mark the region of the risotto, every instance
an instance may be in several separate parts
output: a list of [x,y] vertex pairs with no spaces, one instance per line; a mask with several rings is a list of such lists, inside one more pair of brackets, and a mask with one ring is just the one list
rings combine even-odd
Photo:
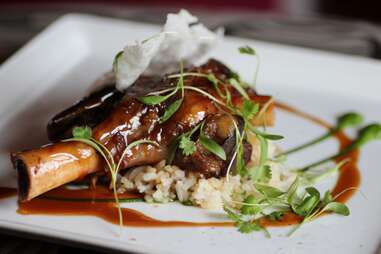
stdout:
[[[130,170],[125,174],[120,177],[118,192],[122,193],[126,191],[137,191],[143,194],[146,201],[164,203],[177,200],[184,203],[188,203],[209,210],[221,210],[225,203],[232,207],[237,207],[246,195],[256,195],[257,192],[250,178],[243,178],[238,175],[234,176],[218,178],[202,178],[197,175],[190,172],[186,172],[174,165],[165,165],[165,161],[163,161],[153,166],[141,166]],[[281,162],[270,161],[267,163],[271,168],[271,177],[269,185],[285,191],[295,179],[296,174],[287,170]],[[259,145],[254,140],[252,143],[253,148],[250,165],[254,166],[258,163],[259,153]],[[269,142],[269,157],[273,157],[278,151],[278,147]]]

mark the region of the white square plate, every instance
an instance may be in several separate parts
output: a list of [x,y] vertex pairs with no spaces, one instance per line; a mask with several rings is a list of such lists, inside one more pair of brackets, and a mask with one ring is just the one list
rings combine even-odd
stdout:
[[[267,240],[261,233],[244,235],[231,228],[124,228],[122,236],[117,236],[120,228],[95,217],[78,216],[64,217],[60,216],[20,215],[16,213],[17,203],[15,198],[0,200],[0,227],[125,251],[156,253],[343,253],[377,253],[381,232],[379,217],[381,213],[380,162],[381,143],[372,143],[361,151],[360,166],[362,173],[361,191],[365,194],[366,199],[357,193],[348,203],[352,213],[349,217],[327,216],[307,225],[290,238],[286,237],[289,228],[269,228],[273,238]],[[0,186],[14,186],[15,175],[10,164],[8,156],[9,152],[46,143],[45,126],[49,118],[83,96],[91,83],[103,73],[111,68],[114,55],[129,42],[146,38],[158,31],[159,27],[137,23],[76,14],[64,16],[39,35],[0,67],[0,152]],[[368,121],[381,121],[381,63],[373,60],[229,37],[213,51],[215,56],[235,69],[248,79],[253,72],[253,60],[244,58],[237,53],[237,47],[248,44],[254,46],[260,54],[261,64],[258,87],[260,92],[271,94],[278,99],[331,122],[338,113],[353,110],[363,113]],[[202,221],[218,220],[210,212],[174,204],[162,205],[130,204],[130,206],[158,219]],[[296,144],[322,133],[324,129],[279,111],[274,132],[283,134],[288,138],[281,144],[286,147]],[[336,151],[338,145],[332,140],[291,158],[289,165],[301,165]]]

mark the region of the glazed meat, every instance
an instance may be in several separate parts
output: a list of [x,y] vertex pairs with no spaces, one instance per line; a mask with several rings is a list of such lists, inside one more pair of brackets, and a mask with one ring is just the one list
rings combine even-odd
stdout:
[[[204,128],[204,135],[209,138],[217,142],[224,150],[227,156],[227,160],[223,160],[216,156],[203,147],[200,141],[200,137],[196,135],[195,140],[197,150],[192,154],[186,157],[181,151],[177,151],[175,157],[174,164],[187,171],[191,171],[207,178],[225,176],[230,163],[232,166],[231,170],[234,170],[235,162],[231,162],[233,159],[236,146],[236,130],[233,121],[238,122],[240,134],[242,133],[243,121],[238,117],[232,118],[230,115],[222,113],[217,113],[208,116],[205,121]],[[252,149],[251,145],[244,141],[244,159],[246,163],[249,161]]]
[[[220,176],[225,175],[228,165],[233,157],[236,142],[235,131],[233,120],[242,125],[242,121],[237,115],[234,119],[225,113],[224,107],[218,105],[208,97],[194,90],[185,90],[182,104],[173,116],[166,122],[160,124],[160,118],[166,110],[178,97],[174,96],[157,105],[147,105],[139,101],[138,97],[176,86],[178,79],[165,77],[141,77],[130,87],[125,91],[121,92],[113,88],[112,84],[101,90],[85,98],[70,108],[60,113],[51,120],[48,125],[48,137],[55,142],[70,137],[70,133],[73,127],[86,124],[93,128],[93,137],[105,146],[111,153],[115,161],[119,161],[128,144],[141,139],[154,141],[159,145],[141,144],[133,147],[123,159],[121,168],[126,169],[134,166],[152,164],[167,159],[171,145],[180,135],[189,131],[205,120],[204,127],[205,135],[222,146],[227,156],[225,161],[207,151],[201,145],[196,134],[195,139],[197,150],[190,156],[185,156],[177,151],[173,163],[185,170],[198,172],[203,177]],[[78,177],[102,170],[102,158],[91,149],[86,152],[92,157],[83,157],[83,145],[74,141],[71,145],[73,149],[69,150],[59,142],[42,148],[12,154],[12,160],[19,174],[20,200],[28,200],[48,190],[74,180]],[[231,95],[231,101],[238,109],[244,101],[242,95],[229,84],[229,79],[235,75],[224,65],[216,60],[209,60],[206,64],[184,71],[193,73],[212,74],[224,82]],[[258,96],[254,90],[247,87],[246,91],[250,99],[260,104],[260,108],[263,112],[253,119],[253,125],[273,125],[273,107],[270,96]],[[201,89],[220,99],[212,82],[205,76],[184,76],[184,85]],[[58,161],[54,159],[54,154],[65,154],[67,158],[76,161],[76,173],[65,174],[61,171],[67,170],[68,161],[62,158]],[[35,179],[53,183],[41,188],[34,187]],[[252,146],[244,143],[245,160],[248,161]],[[82,154],[78,154],[80,147]],[[87,162],[91,159],[91,165]]]
[[[148,144],[143,144],[133,148],[131,154],[123,159],[123,168],[156,163],[167,158],[169,145],[181,134],[189,131],[206,118],[205,129],[207,135],[222,145],[225,149],[227,154],[231,154],[234,149],[235,138],[233,120],[229,118],[227,114],[221,114],[219,109],[212,100],[197,92],[187,90],[184,95],[183,103],[179,110],[166,122],[160,125],[160,117],[171,103],[178,98],[173,98],[158,105],[145,105],[127,92],[125,97],[112,114],[96,127],[94,129],[94,137],[107,147],[112,153],[115,160],[119,161],[122,154],[128,144],[136,140],[145,139],[157,142],[160,146],[155,146]],[[176,157],[175,164],[186,167],[183,169],[195,169],[205,176],[219,176],[224,174],[227,167],[227,163],[208,152],[197,143],[198,150],[192,158]],[[221,80],[227,80],[232,74],[228,68],[216,60],[210,60],[209,63],[188,72],[212,73]],[[184,84],[199,88],[218,97],[214,88],[208,78],[191,76],[184,79]],[[242,95],[232,90],[232,102],[238,106],[242,101]],[[176,81],[163,80],[160,85],[155,86],[160,88],[174,86]],[[251,90],[247,90],[254,100],[262,99],[266,103],[270,98],[259,97]],[[270,124],[272,123],[272,119],[268,119]],[[251,151],[247,149],[247,155]]]

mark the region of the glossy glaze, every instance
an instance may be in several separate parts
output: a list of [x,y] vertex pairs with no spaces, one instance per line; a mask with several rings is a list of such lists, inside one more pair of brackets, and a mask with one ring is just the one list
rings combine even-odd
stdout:
[[47,191],[86,176],[91,173],[97,172],[103,168],[103,161],[95,150],[86,144],[79,142],[62,142],[51,145],[48,145],[41,148],[14,154],[11,155],[13,164],[14,164],[18,174],[19,198],[24,201],[29,200]]
[[[22,214],[38,214],[61,215],[87,215],[96,216],[115,224],[118,224],[117,210],[113,203],[97,202],[92,201],[84,202],[63,201],[40,198],[24,203],[20,203],[18,212]],[[203,226],[224,227],[234,225],[230,222],[197,223],[180,221],[162,221],[154,219],[132,209],[123,208],[124,221],[126,226],[145,227],[199,227]],[[360,183],[360,174],[357,165],[359,152],[356,150],[346,156],[351,161],[341,168],[338,181],[333,191],[334,196],[349,188],[357,188]],[[43,197],[56,196],[68,198],[112,198],[112,193],[106,189],[98,187],[96,190],[70,190],[56,189],[44,195]],[[288,212],[281,221],[273,221],[262,218],[261,223],[265,226],[287,226],[300,222],[301,218],[294,214]],[[276,106],[280,109],[304,118],[326,128],[330,127],[327,123],[313,116],[307,114],[283,104],[277,103]],[[336,135],[336,138],[340,144],[341,150],[352,141],[343,133],[341,132]],[[355,190],[345,191],[337,200],[343,202],[347,201],[355,192]],[[140,197],[135,194],[129,197]]]
[[[152,77],[147,79],[143,77],[132,88],[128,88],[124,95],[123,99],[107,101],[104,97],[110,98],[115,94],[113,90],[100,91],[98,95],[91,95],[72,107],[56,116],[48,127],[49,132],[54,139],[58,133],[70,131],[74,124],[86,123],[88,118],[92,118],[94,112],[87,111],[96,108],[103,112],[109,112],[106,117],[94,119],[93,137],[109,150],[114,160],[118,162],[128,145],[137,140],[146,140],[155,141],[157,145],[144,143],[131,148],[123,158],[121,162],[121,169],[127,169],[131,167],[157,163],[168,157],[170,144],[182,134],[188,131],[208,117],[222,111],[210,98],[193,90],[185,90],[181,105],[174,115],[164,123],[160,123],[160,118],[174,101],[180,99],[180,92],[159,104],[151,105],[144,104],[137,99],[138,94],[146,94],[147,90],[154,88],[161,92],[163,88],[174,87],[178,82],[178,78],[162,78],[158,81]],[[77,155],[78,145],[70,144],[75,151],[65,151],[70,149],[61,142],[44,147],[16,153],[12,153],[12,162],[18,173],[19,183],[19,194],[20,200],[27,201],[54,188],[75,180],[89,173],[105,174],[108,170],[102,170],[104,162],[100,155],[93,151],[90,157],[84,159]],[[218,84],[230,91],[232,102],[239,108],[243,101],[243,96],[229,84],[221,84],[221,82],[228,82],[231,72],[227,67],[215,60],[209,60],[206,64],[189,71],[204,74],[212,73],[222,81]],[[263,110],[253,123],[271,125],[273,119],[271,97],[257,95],[254,90],[247,88],[247,92],[252,99],[258,102]],[[185,76],[184,84],[193,89],[198,89],[218,97],[212,82],[207,77],[191,76]],[[203,164],[207,166],[197,169],[202,174],[209,175],[208,163]],[[225,172],[224,168],[219,167],[215,172]],[[222,159],[218,158],[216,164],[223,164]],[[92,151],[92,147],[88,146],[87,150]],[[116,98],[122,97],[119,93]],[[108,105],[103,108],[103,103]],[[81,150],[86,151],[86,147]]]
[[[176,112],[169,120],[162,124],[160,122],[160,118],[164,112],[175,100],[180,99],[180,93],[161,103],[156,105],[145,105],[136,98],[136,93],[130,93],[127,88],[126,96],[123,100],[107,118],[94,129],[94,138],[98,140],[102,143],[110,150],[117,162],[128,144],[139,139],[144,139],[157,142],[160,146],[155,146],[142,144],[132,149],[130,154],[123,159],[122,167],[125,168],[141,165],[157,163],[167,157],[168,153],[168,147],[173,140],[183,133],[188,131],[209,116],[218,113],[220,110],[212,100],[197,92],[190,90],[185,90],[183,101],[180,107]],[[210,60],[206,64],[188,71],[206,74],[212,73],[222,81],[227,82],[231,72],[227,67],[215,60]],[[251,89],[247,89],[247,92],[253,100],[259,103],[262,107],[267,104],[269,104],[265,114],[259,119],[255,119],[254,124],[273,124],[271,96],[259,96]],[[199,88],[221,100],[211,82],[206,77],[184,76],[184,85]],[[232,102],[235,106],[240,107],[243,102],[243,96],[228,83],[225,87],[230,91]],[[177,84],[177,79],[164,79],[158,83],[156,89],[160,90],[164,87],[173,87]],[[135,84],[135,90],[140,87]]]

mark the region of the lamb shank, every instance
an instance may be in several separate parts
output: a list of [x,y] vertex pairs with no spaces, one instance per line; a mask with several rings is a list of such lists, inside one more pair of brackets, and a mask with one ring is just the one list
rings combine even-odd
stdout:
[[[166,159],[172,151],[173,144],[179,136],[190,131],[196,126],[202,122],[205,135],[220,145],[225,151],[227,158],[223,160],[200,145],[199,134],[192,137],[196,145],[196,151],[187,156],[179,151],[175,152],[171,163],[178,166],[185,171],[189,171],[199,174],[202,178],[225,176],[228,165],[233,158],[233,153],[236,143],[236,135],[234,122],[238,123],[238,128],[242,129],[242,119],[238,116],[230,116],[225,108],[203,94],[191,89],[185,90],[181,107],[164,123],[160,119],[171,104],[178,99],[180,95],[176,95],[156,105],[149,105],[142,102],[138,99],[143,96],[175,87],[179,78],[170,78],[166,74],[164,77],[150,76],[142,76],[131,86],[124,91],[117,90],[112,79],[105,82],[103,88],[89,95],[71,107],[53,117],[48,124],[47,130],[48,136],[52,143],[40,148],[11,153],[11,160],[18,174],[19,196],[20,201],[27,201],[54,188],[93,174],[107,174],[105,162],[101,156],[90,146],[80,142],[60,142],[71,137],[73,128],[86,125],[92,128],[92,137],[106,147],[112,155],[115,161],[122,159],[122,169],[127,170],[134,166],[154,164]],[[221,100],[221,95],[216,90],[215,84],[206,76],[211,74],[222,81],[231,95],[231,103],[238,108],[242,106],[244,99],[241,93],[229,83],[231,78],[235,76],[233,72],[219,61],[212,59],[203,65],[186,69],[184,73],[198,73],[207,75],[183,75],[184,85],[197,88]],[[251,101],[259,104],[261,113],[251,120],[253,125],[273,125],[274,121],[272,98],[268,96],[260,96],[252,88],[244,88]],[[146,143],[135,146],[122,158],[122,153],[130,143],[140,139],[154,141],[159,145],[154,145]],[[249,160],[252,146],[245,142],[244,147],[245,162]]]

